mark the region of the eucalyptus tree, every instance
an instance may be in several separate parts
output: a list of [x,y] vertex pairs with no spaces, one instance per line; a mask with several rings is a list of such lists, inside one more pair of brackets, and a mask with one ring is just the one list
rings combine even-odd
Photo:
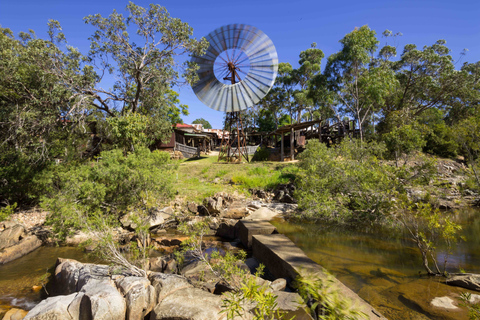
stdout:
[[[85,23],[92,25],[97,29],[90,39],[91,43],[88,58],[96,68],[98,76],[95,87],[91,88],[79,88],[93,96],[95,100],[93,105],[112,117],[118,112],[122,115],[128,112],[140,112],[146,114],[150,114],[160,111],[165,101],[165,95],[173,86],[182,82],[179,71],[183,71],[182,76],[185,82],[192,83],[198,79],[195,73],[197,67],[188,61],[180,64],[175,59],[178,55],[189,54],[202,55],[209,43],[204,39],[198,41],[192,37],[193,29],[186,23],[177,18],[172,18],[163,6],[151,4],[147,9],[130,2],[126,7],[129,16],[124,16],[115,10],[106,18],[98,14],[88,16],[84,18]],[[99,85],[106,73],[114,75],[116,80],[111,89],[104,89]],[[132,36],[128,31],[132,26],[136,33]]]
[[310,48],[300,53],[299,68],[292,71],[293,80],[297,87],[293,94],[295,99],[296,107],[296,121],[301,123],[302,114],[305,109],[313,107],[313,102],[311,98],[308,94],[309,83],[315,76],[321,72],[321,61],[324,57],[323,51],[315,47],[318,45],[313,42]]
[[202,124],[204,129],[212,129],[212,127],[210,123],[208,122],[210,121],[208,121],[203,118],[199,118],[195,120],[191,123],[194,124]]
[[466,71],[456,70],[453,58],[450,54],[450,49],[447,49],[445,40],[438,40],[434,45],[424,47],[420,51],[415,44],[409,44],[405,46],[399,61],[393,63],[392,67],[395,72],[399,85],[393,96],[387,102],[383,108],[387,116],[389,112],[401,110],[404,114],[408,114],[413,119],[418,116],[427,109],[434,108],[444,109],[449,107],[451,101],[458,97],[465,81],[468,76]]
[[365,25],[355,29],[340,40],[342,47],[340,51],[329,56],[326,68],[324,73],[328,81],[328,86],[335,96],[333,100],[336,103],[331,105],[335,113],[351,114],[357,122],[360,133],[360,137],[363,141],[363,124],[373,112],[377,111],[383,104],[386,98],[396,88],[396,81],[395,76],[392,70],[381,65],[377,66],[373,65],[374,59],[374,54],[378,47],[379,42],[376,37],[376,32]]
[[79,82],[88,81],[78,75],[76,57],[60,58],[62,52],[53,41],[36,38],[35,32],[21,33],[17,39],[8,28],[0,28],[0,202],[16,202],[24,204],[33,198],[34,190],[32,180],[54,157],[63,159],[78,155],[79,150],[78,146],[86,141],[77,141],[83,137],[70,134],[81,130],[75,121],[65,121],[65,116],[72,106],[81,105],[84,101],[74,92],[65,86],[60,76],[51,70],[55,68]]

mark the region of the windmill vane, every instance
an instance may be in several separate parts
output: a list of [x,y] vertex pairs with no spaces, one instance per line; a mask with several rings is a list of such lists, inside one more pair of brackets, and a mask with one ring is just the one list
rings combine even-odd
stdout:
[[252,26],[244,24],[231,24],[219,28],[208,34],[206,38],[210,45],[203,56],[196,56],[191,59],[200,67],[196,72],[200,80],[191,87],[197,96],[204,104],[213,109],[224,112],[235,112],[247,109],[260,101],[268,92],[273,85],[277,74],[278,66],[278,56],[272,41],[260,30]]

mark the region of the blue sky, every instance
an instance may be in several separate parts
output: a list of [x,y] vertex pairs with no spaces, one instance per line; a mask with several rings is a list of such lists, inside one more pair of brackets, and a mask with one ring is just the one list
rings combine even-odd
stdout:
[[[272,0],[216,1],[167,0],[162,2],[154,2],[166,7],[172,16],[190,24],[194,29],[194,36],[199,38],[223,25],[234,23],[243,23],[253,25],[268,35],[276,46],[280,62],[290,62],[294,67],[298,66],[298,54],[309,47],[312,42],[316,42],[318,48],[322,49],[327,57],[340,49],[339,40],[355,28],[366,24],[380,35],[386,29],[404,34],[396,41],[400,52],[406,44],[413,43],[420,47],[433,44],[437,39],[445,39],[454,59],[458,59],[462,50],[467,47],[468,53],[456,67],[460,67],[464,61],[473,62],[480,60],[480,0],[434,1],[415,0],[391,1],[386,0],[338,1],[301,0],[297,1]],[[99,13],[106,17],[114,9],[123,13],[128,1],[96,0],[77,1],[57,0],[0,0],[0,26],[12,29],[15,34],[32,29],[42,38],[46,37],[46,24],[49,19],[56,19],[61,23],[69,44],[80,49],[81,53],[88,53],[88,38],[95,30],[89,25],[85,25],[82,19],[86,15]],[[189,86],[179,88],[181,102],[189,106],[190,115],[184,118],[185,123],[191,123],[194,119],[202,117],[210,121],[214,128],[222,128],[223,113],[208,108],[198,100]],[[140,6],[148,6],[152,1],[134,1]],[[386,42],[379,36],[382,45]]]

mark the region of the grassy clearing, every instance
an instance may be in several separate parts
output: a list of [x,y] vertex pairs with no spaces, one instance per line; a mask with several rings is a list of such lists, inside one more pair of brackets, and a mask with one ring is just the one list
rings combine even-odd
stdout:
[[298,168],[296,164],[290,163],[268,162],[255,162],[238,164],[226,163],[217,163],[217,156],[205,157],[198,159],[194,159],[182,160],[178,172],[178,176],[176,180],[175,187],[179,195],[187,197],[191,201],[201,202],[204,198],[221,191],[232,193],[235,191],[249,195],[249,189],[274,189],[278,184],[287,183],[295,178]]

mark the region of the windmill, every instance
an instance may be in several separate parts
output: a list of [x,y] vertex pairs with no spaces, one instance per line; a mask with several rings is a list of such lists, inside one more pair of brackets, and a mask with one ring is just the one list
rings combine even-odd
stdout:
[[[203,56],[194,56],[191,60],[199,66],[197,73],[199,81],[194,84],[192,88],[199,100],[212,109],[226,113],[224,130],[218,159],[230,162],[236,160],[241,161],[243,157],[249,162],[246,144],[246,135],[243,128],[241,112],[258,103],[268,92],[273,85],[277,75],[278,65],[278,56],[272,41],[260,30],[252,26],[243,24],[231,24],[219,28],[208,34],[206,38],[210,45]],[[229,139],[225,139],[227,131]]]

